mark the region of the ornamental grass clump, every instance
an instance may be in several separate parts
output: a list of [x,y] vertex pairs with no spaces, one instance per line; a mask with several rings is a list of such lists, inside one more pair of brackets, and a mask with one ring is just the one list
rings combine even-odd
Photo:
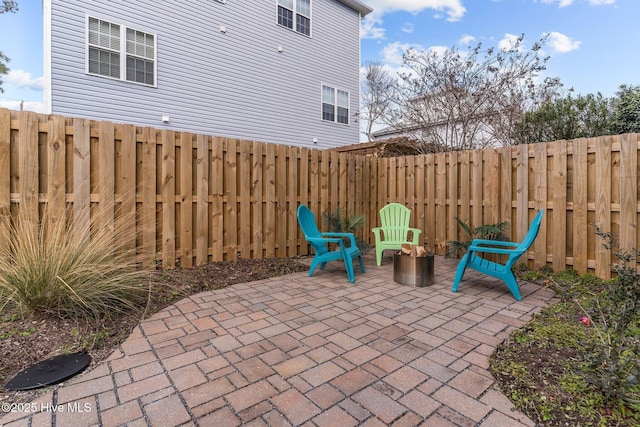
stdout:
[[[134,310],[142,306],[146,300],[151,275],[149,271],[140,268],[136,262],[135,249],[125,249],[125,242],[129,241],[127,233],[135,233],[135,226],[116,234],[110,227],[91,229],[89,225],[77,227],[70,223],[64,214],[56,216],[46,204],[39,220],[21,209],[13,219],[3,219],[10,224],[5,223],[0,236],[0,312],[12,310],[27,314],[56,314],[63,317],[90,317],[98,319],[117,313]],[[97,212],[94,219],[104,214]]]

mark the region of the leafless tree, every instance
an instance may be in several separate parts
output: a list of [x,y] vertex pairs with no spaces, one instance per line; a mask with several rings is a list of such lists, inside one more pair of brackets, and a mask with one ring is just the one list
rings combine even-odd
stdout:
[[382,123],[385,115],[388,111],[394,95],[397,81],[383,66],[381,62],[368,62],[365,67],[361,86],[361,106],[362,110],[361,117],[364,128],[362,131],[367,137],[369,141],[373,141],[373,126],[378,123]]
[[[3,83],[2,76],[7,74],[9,70],[6,65],[9,61],[9,58],[0,51],[0,93],[3,93],[2,84]],[[0,6],[0,14],[7,12],[17,12],[18,8],[17,2],[13,0],[3,0]]]
[[16,12],[18,9],[18,5],[16,1],[12,0],[2,0],[2,5],[0,5],[0,14],[7,12]]
[[481,43],[465,52],[454,47],[444,50],[417,51],[410,48],[404,55],[404,63],[407,70],[400,74],[401,82],[391,120],[404,130],[411,138],[438,146],[445,150],[471,149],[499,145],[511,145],[512,129],[524,116],[527,111],[554,97],[561,86],[559,79],[548,78],[538,82],[540,73],[545,70],[548,57],[543,57],[541,52],[545,42],[544,38],[534,44],[530,50],[523,50],[523,35],[512,42],[508,48],[483,50]]

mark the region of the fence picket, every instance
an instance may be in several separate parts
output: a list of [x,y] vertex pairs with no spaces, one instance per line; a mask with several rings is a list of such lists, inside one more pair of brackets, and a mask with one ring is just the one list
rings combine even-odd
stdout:
[[10,225],[11,191],[11,161],[10,157],[11,149],[11,117],[10,110],[4,109],[0,109],[0,253],[5,253],[4,251],[8,250],[10,241],[9,235]]

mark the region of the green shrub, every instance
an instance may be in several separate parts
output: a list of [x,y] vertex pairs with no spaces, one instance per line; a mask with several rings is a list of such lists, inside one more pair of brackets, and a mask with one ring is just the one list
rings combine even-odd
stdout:
[[64,215],[55,216],[45,204],[40,224],[36,223],[21,209],[8,227],[2,227],[6,234],[0,236],[1,241],[11,242],[0,250],[0,299],[3,303],[0,310],[14,309],[26,314],[43,313],[54,313],[64,317],[82,316],[99,318],[111,313],[134,309],[145,303],[149,282],[149,272],[138,268],[133,250],[114,250],[124,247],[123,243],[127,237],[126,233],[135,233],[135,227],[131,227],[122,233],[116,234],[107,228],[92,230],[88,227],[76,227],[68,224]]
[[447,247],[446,258],[456,258],[465,253],[473,240],[477,238],[490,240],[509,241],[509,236],[507,236],[506,231],[509,226],[509,221],[504,221],[499,223],[483,225],[474,228],[463,222],[460,218],[456,217],[456,220],[467,236],[467,240],[455,241],[447,241]]
[[[322,212],[322,218],[323,222],[326,227],[328,232],[353,233],[355,238],[356,244],[361,251],[366,252],[372,248],[362,237],[357,234],[359,230],[363,228],[365,223],[366,218],[364,214],[356,214],[349,216],[343,214],[340,208],[336,208],[333,212]],[[349,245],[349,238],[343,238],[346,245]]]

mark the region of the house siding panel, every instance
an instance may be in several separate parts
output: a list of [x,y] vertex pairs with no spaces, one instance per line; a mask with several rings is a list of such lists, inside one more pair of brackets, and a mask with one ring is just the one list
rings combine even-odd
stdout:
[[[326,148],[356,143],[359,138],[358,124],[354,119],[359,100],[359,13],[335,0],[312,0],[312,36],[308,37],[277,25],[275,0],[230,0],[225,4],[215,1],[181,2],[180,8],[173,2],[102,0],[50,0],[52,13],[51,76],[51,96],[53,113],[232,137],[293,145]],[[156,35],[157,47],[157,88],[85,74],[85,23],[87,14]],[[321,84],[327,84],[350,92],[350,125],[321,121]],[[160,122],[163,115],[170,116],[170,124]],[[277,46],[283,46],[283,53],[278,52]],[[220,32],[220,26],[226,27],[226,32]]]

